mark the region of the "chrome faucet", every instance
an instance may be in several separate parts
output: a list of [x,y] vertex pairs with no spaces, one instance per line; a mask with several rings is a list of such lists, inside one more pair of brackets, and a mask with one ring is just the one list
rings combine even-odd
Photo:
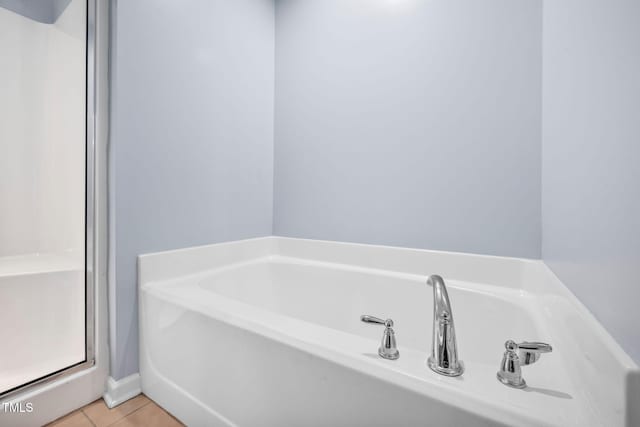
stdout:
[[437,275],[432,275],[427,279],[427,284],[433,287],[434,305],[433,337],[432,340],[432,352],[427,362],[428,366],[436,373],[447,376],[459,376],[463,374],[464,370],[463,362],[458,359],[457,345],[455,331],[454,320],[446,287],[443,278]]

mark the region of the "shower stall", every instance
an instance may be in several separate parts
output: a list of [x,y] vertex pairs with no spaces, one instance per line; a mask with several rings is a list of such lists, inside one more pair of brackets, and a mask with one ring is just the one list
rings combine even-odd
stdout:
[[[0,0],[0,326],[0,402],[14,401],[27,394],[37,401],[37,392],[54,388],[57,380],[95,368],[96,358],[96,211],[95,183],[96,161],[96,99],[95,70],[96,4],[95,0]],[[6,409],[0,412],[0,425],[9,416]]]

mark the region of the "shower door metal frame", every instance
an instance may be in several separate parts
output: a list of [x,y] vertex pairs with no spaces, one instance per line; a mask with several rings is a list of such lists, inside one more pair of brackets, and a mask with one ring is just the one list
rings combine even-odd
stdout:
[[85,295],[85,360],[38,378],[2,393],[0,390],[0,403],[8,400],[35,387],[43,385],[95,366],[96,321],[95,298],[95,285],[94,275],[96,259],[96,247],[95,242],[96,228],[95,195],[96,146],[96,109],[96,24],[97,19],[96,0],[86,0],[86,81],[85,128],[86,132],[85,153]]

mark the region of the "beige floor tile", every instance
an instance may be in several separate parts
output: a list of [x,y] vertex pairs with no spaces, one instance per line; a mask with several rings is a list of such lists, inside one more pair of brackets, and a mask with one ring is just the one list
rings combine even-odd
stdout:
[[127,416],[116,423],[112,427],[178,427],[183,425],[164,410],[152,402]]
[[93,425],[89,419],[85,415],[81,410],[77,410],[47,425],[49,427],[92,427]]
[[151,402],[146,396],[141,394],[133,398],[112,409],[108,408],[102,399],[96,401],[81,409],[96,427],[106,427],[116,422]]

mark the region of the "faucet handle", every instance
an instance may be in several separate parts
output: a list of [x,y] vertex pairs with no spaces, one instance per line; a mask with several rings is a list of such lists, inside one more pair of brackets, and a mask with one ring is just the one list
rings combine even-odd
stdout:
[[517,344],[518,355],[521,365],[529,365],[534,363],[540,358],[542,353],[547,353],[552,352],[552,346],[546,343],[540,342],[524,342]]
[[517,344],[518,348],[522,350],[526,350],[530,352],[543,353],[551,352],[553,347],[549,344],[540,342],[525,342],[527,341]]
[[380,318],[374,316],[368,315],[361,315],[360,321],[367,323],[371,323],[384,325],[387,327],[393,327],[394,325],[393,321],[392,319],[388,319],[384,320]]
[[388,319],[384,320],[375,316],[367,315],[362,315],[360,318],[361,321],[367,323],[380,324],[385,326],[385,328],[378,352],[379,356],[385,359],[391,360],[395,360],[399,358],[399,352],[397,348],[394,330],[393,329],[394,324],[392,319]]
[[496,378],[505,385],[516,388],[523,388],[527,386],[521,372],[521,366],[529,365],[535,363],[540,357],[542,353],[547,353],[552,351],[552,346],[548,344],[540,342],[523,342],[518,344],[511,340],[505,341],[505,352]]

